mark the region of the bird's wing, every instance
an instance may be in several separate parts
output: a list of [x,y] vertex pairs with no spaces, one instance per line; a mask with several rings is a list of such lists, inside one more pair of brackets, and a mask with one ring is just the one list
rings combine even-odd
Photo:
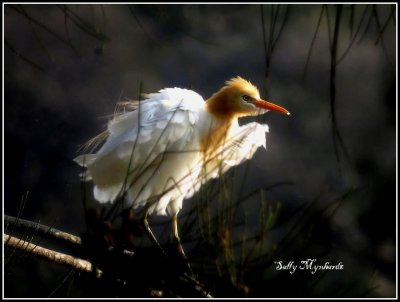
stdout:
[[[235,128],[228,139],[226,145],[222,146],[221,155],[223,159],[223,163],[226,169],[237,165],[246,160],[252,158],[254,154],[259,147],[264,147],[266,150],[266,133],[270,131],[268,126],[253,122],[240,127]],[[226,148],[227,144],[232,146],[230,148]]]
[[207,161],[205,169],[206,171],[202,184],[210,179],[215,178],[226,172],[231,168],[238,165],[244,161],[252,158],[257,149],[260,147],[266,148],[266,134],[269,130],[268,126],[254,122],[241,126],[237,126],[232,128],[225,142],[220,146],[211,160]]
[[[114,117],[108,124],[108,136],[105,142],[96,154],[82,155],[74,160],[81,165],[87,167],[87,179],[93,180],[95,186],[94,191],[95,198],[101,202],[113,201],[127,191],[131,190],[136,189],[135,196],[130,196],[140,202],[157,192],[147,190],[152,186],[145,186],[149,180],[142,175],[147,175],[148,179],[154,176],[150,173],[156,173],[166,153],[181,152],[191,150],[199,150],[197,135],[195,126],[205,109],[202,97],[193,91],[177,88],[167,88],[156,93],[147,95],[147,99],[141,102],[137,110],[125,113]],[[173,167],[176,171],[180,167]],[[188,157],[187,162],[192,161]]]
[[202,170],[199,177],[187,193],[186,198],[193,196],[200,188],[204,184],[210,180],[220,176],[231,168],[238,165],[246,160],[252,158],[258,148],[262,147],[266,148],[266,134],[269,130],[268,126],[253,122],[239,127],[238,125],[232,128],[228,136],[223,144],[221,144],[212,156],[205,159],[201,168]]

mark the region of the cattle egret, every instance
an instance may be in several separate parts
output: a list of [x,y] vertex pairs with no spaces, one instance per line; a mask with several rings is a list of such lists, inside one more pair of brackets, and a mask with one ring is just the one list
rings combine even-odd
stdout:
[[239,127],[238,118],[263,114],[269,111],[275,111],[290,115],[287,110],[279,106],[261,99],[258,89],[240,76],[227,81],[225,86],[215,93],[206,101],[194,91],[178,88],[167,88],[155,93],[145,95],[145,100],[128,103],[124,111],[116,114],[108,123],[107,130],[91,141],[97,143],[104,142],[96,154],[79,155],[74,161],[86,168],[85,179],[94,182],[94,198],[101,203],[112,203],[122,199],[126,206],[135,209],[143,206],[146,210],[145,225],[152,234],[147,222],[147,214],[170,215],[172,219],[172,233],[179,246],[179,251],[185,256],[179,239],[177,217],[184,199],[192,196],[206,181],[217,177],[231,168],[252,157],[258,147],[266,146],[266,134],[268,126],[253,122]]

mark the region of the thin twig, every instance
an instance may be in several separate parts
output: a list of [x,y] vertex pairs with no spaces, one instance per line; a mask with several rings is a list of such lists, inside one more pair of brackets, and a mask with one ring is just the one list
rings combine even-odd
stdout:
[[77,50],[73,44],[55,31],[43,23],[32,17],[25,11],[22,5],[12,5],[8,6],[10,7],[20,14],[28,20],[33,24],[34,24],[41,28],[60,41],[69,46],[75,53],[75,54],[79,56],[79,54]]
[[75,271],[74,269],[71,269],[64,277],[61,282],[60,281],[57,285],[48,296],[47,298],[49,298],[53,296],[67,281],[70,277],[74,275]]
[[[265,64],[265,78],[269,77],[268,76],[268,70],[269,66],[268,57],[268,50],[266,38],[265,25],[264,15],[263,6],[261,5],[260,4],[261,22],[262,31],[263,41],[264,54]],[[266,91],[265,92],[266,94]]]
[[396,7],[392,6],[391,9],[390,13],[385,22],[383,26],[381,28],[380,26],[379,19],[376,11],[375,9],[376,15],[375,13],[376,17],[377,23],[379,26],[379,34],[375,42],[375,45],[377,45],[382,38],[383,35],[389,23],[389,22],[392,18],[394,16],[395,8]]
[[341,58],[337,59],[336,64],[337,65],[341,62],[348,53],[356,39],[359,34],[359,32],[363,23],[364,19],[365,18],[367,14],[366,14],[369,7],[370,6],[366,6],[362,14],[362,16],[359,22],[358,28],[357,29],[354,35],[352,35],[352,38],[349,44],[346,49],[340,57]]
[[132,5],[127,5],[131,15],[133,17],[137,24],[145,35],[146,35],[151,42],[155,44],[159,47],[163,47],[163,44],[158,42],[152,35],[148,32],[143,24],[136,13]]
[[184,279],[190,282],[194,285],[194,290],[198,292],[203,296],[207,298],[213,298],[213,297],[210,293],[210,292],[205,290],[203,284],[202,284],[195,278],[186,273],[184,273],[182,279]]
[[66,5],[60,6],[62,5],[58,5],[59,9],[63,11],[77,27],[87,34],[91,36],[99,41],[103,43],[108,43],[111,39],[104,33],[100,32],[91,25],[90,23],[85,20],[72,10]]
[[308,53],[306,62],[303,73],[301,82],[304,82],[309,64],[311,58],[312,50],[314,46],[317,35],[321,22],[325,8],[324,4],[321,8],[321,10],[317,24],[316,29],[313,36]]
[[46,74],[46,70],[41,66],[18,51],[16,49],[8,40],[4,40],[4,45],[11,51],[19,58],[33,67],[38,70]]
[[349,21],[350,33],[350,37],[352,40],[353,36],[354,19],[355,11],[355,7],[357,7],[353,4],[351,5],[350,6],[350,16]]
[[274,49],[276,45],[276,44],[280,37],[287,22],[289,15],[290,9],[290,5],[287,5],[286,8],[281,26],[273,42],[272,48]]
[[[378,30],[379,30],[379,34],[377,39],[375,43],[376,46],[380,40],[381,41],[380,45],[381,45],[383,52],[389,64],[393,66],[393,64],[390,58],[386,49],[385,44],[383,40],[383,34],[385,30],[385,28],[388,23],[389,22],[386,23],[384,27],[382,27],[380,22],[378,12],[376,6],[375,4],[373,7],[373,14],[376,25]],[[387,21],[389,21],[390,17],[390,15],[388,19]]]
[[347,159],[349,158],[347,150],[338,127],[336,115],[336,69],[337,55],[339,39],[339,33],[342,11],[342,5],[337,5],[335,20],[334,28],[333,39],[331,46],[331,53],[330,76],[330,103],[332,126],[332,132],[335,154],[337,161],[339,165],[339,171],[341,174],[341,170],[340,161],[341,163],[340,151],[342,151]]

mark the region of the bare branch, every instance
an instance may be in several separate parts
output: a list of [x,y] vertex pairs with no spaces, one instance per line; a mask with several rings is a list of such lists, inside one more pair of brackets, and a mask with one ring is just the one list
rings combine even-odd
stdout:
[[46,260],[59,264],[81,271],[90,273],[95,272],[97,278],[101,277],[103,273],[102,271],[98,269],[93,267],[92,263],[86,260],[74,257],[73,256],[61,253],[30,243],[18,238],[4,234],[3,237],[5,246],[7,246],[22,250],[26,252],[39,257]]
[[4,222],[11,225],[16,228],[30,228],[35,229],[36,233],[42,235],[62,241],[71,243],[77,245],[81,245],[81,238],[77,236],[56,229],[51,227],[34,222],[28,220],[20,219],[8,215],[4,215]]
[[[28,220],[26,220],[11,216],[7,215],[4,215],[4,221],[7,226],[10,225],[15,228],[28,229],[34,229],[36,235],[40,235],[51,239],[55,239],[61,242],[71,243],[78,246],[82,245],[82,241],[81,237],[56,229],[51,226],[47,226],[39,223]],[[135,253],[131,251],[123,249],[122,252],[124,255],[131,256]]]

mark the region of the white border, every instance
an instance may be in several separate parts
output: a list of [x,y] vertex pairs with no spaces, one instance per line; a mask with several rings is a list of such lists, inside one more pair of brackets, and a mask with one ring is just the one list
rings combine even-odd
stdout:
[[[69,2],[2,2],[2,15],[3,19],[2,24],[2,72],[2,155],[2,210],[4,215],[4,156],[5,152],[4,145],[4,65],[4,12],[4,6],[8,4],[61,4],[84,4],[88,5],[105,4],[164,4],[237,4],[297,4],[316,4],[314,5],[323,4],[387,4],[396,5],[396,184],[398,184],[398,37],[398,2],[310,2],[272,2],[268,3],[264,2],[153,2]],[[251,300],[397,300],[398,296],[398,210],[398,185],[396,185],[396,298],[251,298]],[[157,298],[75,298],[81,300],[152,300]],[[2,299],[7,300],[21,300],[21,298],[4,298],[4,259],[3,257],[2,266]],[[22,298],[26,300],[70,300],[73,298]],[[245,298],[213,298],[217,300],[248,300]],[[2,232],[4,236],[4,216],[2,216]],[[205,300],[205,298],[188,298],[191,300]],[[161,298],[164,300],[176,300],[179,298]],[[2,252],[4,256],[4,243],[2,246]]]

